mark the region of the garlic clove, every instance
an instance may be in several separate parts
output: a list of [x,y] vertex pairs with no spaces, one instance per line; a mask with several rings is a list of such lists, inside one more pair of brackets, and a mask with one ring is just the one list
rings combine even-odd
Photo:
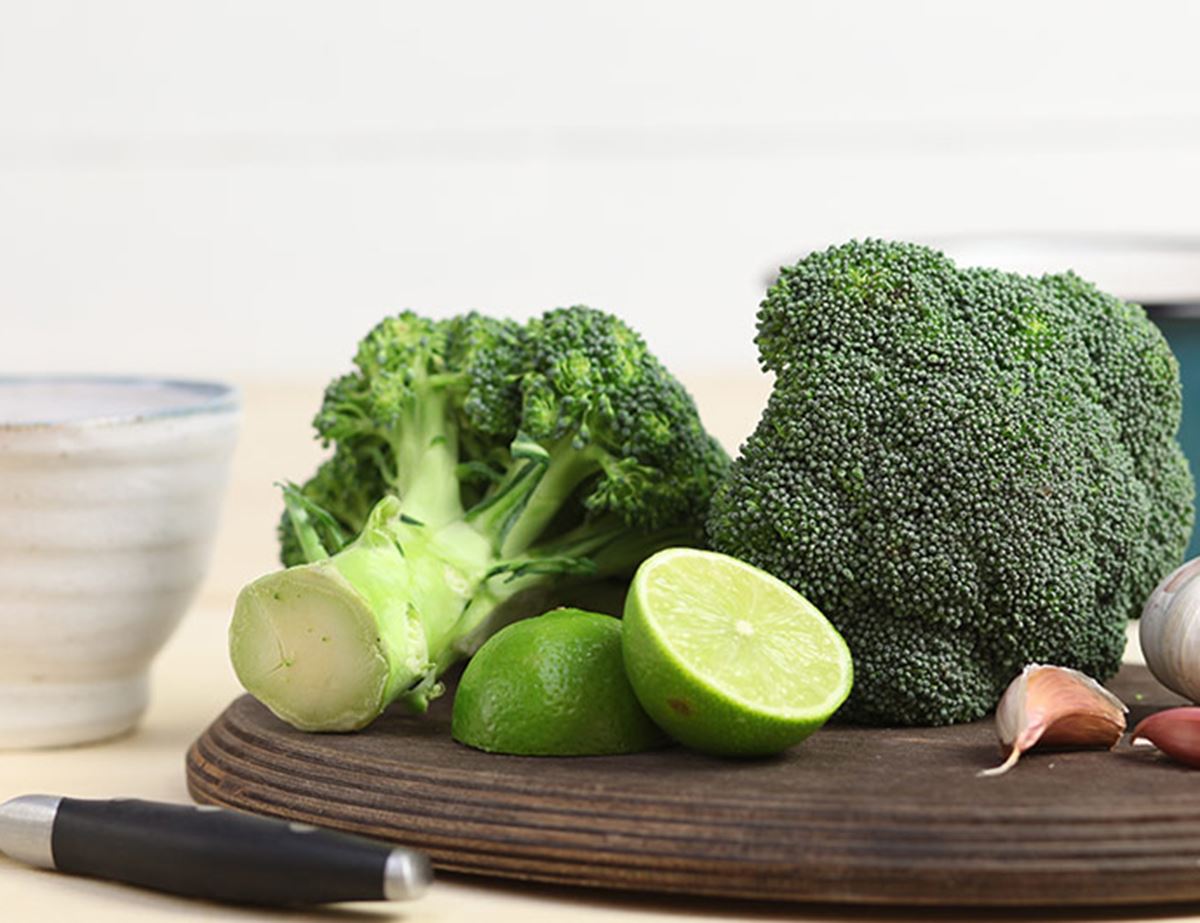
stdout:
[[1039,744],[1062,747],[1115,747],[1125,729],[1127,708],[1118,698],[1089,676],[1075,669],[1031,663],[1010,683],[996,709],[996,728],[1002,746],[1009,752],[1002,765],[979,773],[985,776],[1001,775],[1013,767],[1024,752]]
[[1173,760],[1194,768],[1200,768],[1200,707],[1176,707],[1157,712],[1142,720],[1135,728],[1131,736],[1131,742],[1136,743],[1140,740],[1147,740]]
[[1139,624],[1139,641],[1147,666],[1158,681],[1168,689],[1194,702],[1200,702],[1200,578],[1200,558],[1194,558],[1178,568],[1162,580],[1146,601]]

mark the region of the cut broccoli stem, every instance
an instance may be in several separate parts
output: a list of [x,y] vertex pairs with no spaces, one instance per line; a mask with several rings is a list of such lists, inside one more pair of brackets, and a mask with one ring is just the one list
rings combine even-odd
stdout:
[[[303,730],[348,731],[364,726],[386,706],[399,661],[406,661],[416,673],[425,661],[423,639],[416,638],[404,613],[382,613],[372,608],[365,595],[342,574],[335,558],[267,575],[244,588],[238,596],[230,632],[230,651],[234,668],[244,687],[284,720]],[[403,572],[399,568],[390,577],[398,583]],[[342,553],[354,557],[358,550],[352,548]]]
[[[300,729],[338,731],[361,728],[406,691],[421,689],[410,701],[419,707],[439,691],[434,684],[446,648],[456,636],[465,612],[469,613],[492,559],[485,539],[459,522],[439,531],[413,522],[395,497],[387,497],[377,506],[359,538],[333,557],[268,575],[248,585],[238,597],[229,636],[234,668],[245,687],[281,717]],[[496,596],[518,592],[518,586],[500,589]]]
[[442,691],[437,677],[513,617],[502,604],[524,591],[570,569],[554,559],[518,573],[509,568],[496,569],[491,541],[461,519],[435,529],[409,515],[410,504],[388,496],[377,505],[358,539],[333,556],[262,577],[245,588],[238,598],[230,631],[230,648],[235,671],[245,687],[280,717],[302,730],[343,731],[364,727],[396,698],[421,711]]

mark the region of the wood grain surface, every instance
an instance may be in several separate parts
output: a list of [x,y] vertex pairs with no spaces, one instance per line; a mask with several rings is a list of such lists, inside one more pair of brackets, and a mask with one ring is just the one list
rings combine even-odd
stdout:
[[[366,731],[351,735],[309,735],[291,729],[248,696],[236,700],[193,745],[187,756],[188,787],[196,800],[372,835],[425,849],[442,870],[559,884],[780,900],[905,904],[1000,905],[1126,904],[1200,900],[1200,774],[1167,761],[1151,748],[1131,747],[1127,736],[1114,752],[1033,752],[1003,778],[978,778],[976,772],[1000,760],[992,722],[937,729],[869,729],[831,725],[781,757],[750,761],[716,759],[677,748],[623,757],[532,758],[489,755],[458,745],[449,738],[449,694],[422,718],[391,711]],[[1110,686],[1131,706],[1130,725],[1154,710],[1178,703],[1139,666],[1127,666]]]

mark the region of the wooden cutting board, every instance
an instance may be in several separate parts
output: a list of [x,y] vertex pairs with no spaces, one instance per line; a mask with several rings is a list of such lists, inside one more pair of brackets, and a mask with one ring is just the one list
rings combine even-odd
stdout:
[[[196,800],[377,836],[427,850],[438,868],[462,873],[582,886],[779,900],[962,905],[1124,904],[1200,900],[1200,773],[1169,762],[1151,748],[1131,747],[1127,737],[1114,752],[1032,753],[1003,778],[980,778],[975,773],[1000,761],[991,721],[940,729],[871,729],[829,726],[778,759],[743,761],[713,758],[676,748],[623,757],[529,758],[489,755],[458,745],[449,738],[449,694],[423,718],[390,712],[369,729],[354,735],[309,735],[293,730],[248,696],[235,701],[195,743],[187,756],[188,787]],[[1131,706],[1130,723],[1179,700],[1161,688],[1143,667],[1127,666],[1110,686]]]

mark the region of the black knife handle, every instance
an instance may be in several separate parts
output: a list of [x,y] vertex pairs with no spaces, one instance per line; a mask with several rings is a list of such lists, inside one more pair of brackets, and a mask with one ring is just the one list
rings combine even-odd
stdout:
[[[312,904],[416,895],[397,894],[387,883],[388,862],[394,852],[423,863],[423,856],[373,840],[228,810],[128,800],[94,801],[62,798],[51,833],[55,867],[69,873],[114,880],[171,893],[214,900],[265,905]],[[427,863],[422,874],[428,879]]]

